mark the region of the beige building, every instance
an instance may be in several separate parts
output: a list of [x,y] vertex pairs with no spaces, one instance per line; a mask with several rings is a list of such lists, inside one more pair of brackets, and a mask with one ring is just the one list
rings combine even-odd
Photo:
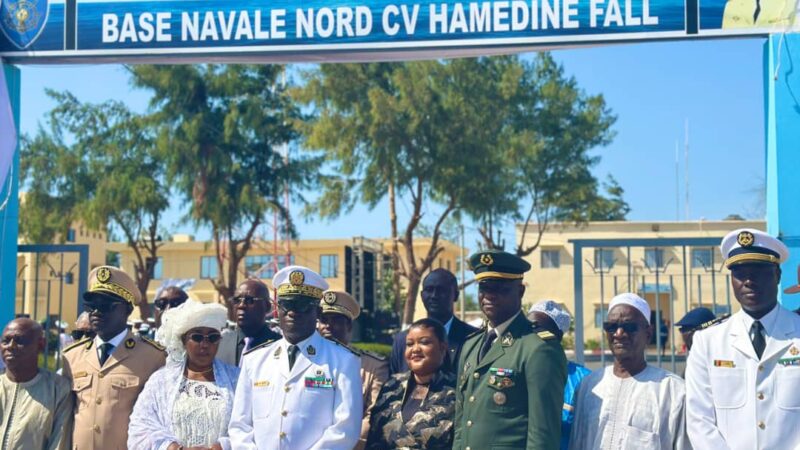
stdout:
[[[616,293],[633,292],[645,298],[654,312],[659,311],[670,339],[664,343],[671,345],[676,332],[672,324],[683,316],[687,310],[702,305],[719,314],[736,312],[739,306],[730,290],[729,271],[722,266],[723,259],[717,246],[637,245],[617,245],[606,247],[583,247],[581,269],[583,288],[583,324],[575,324],[576,328],[582,325],[585,343],[589,349],[600,344],[602,322],[610,300]],[[574,281],[574,240],[599,239],[626,240],[648,238],[721,238],[731,230],[747,227],[765,230],[765,221],[622,222],[593,222],[577,227],[571,224],[552,224],[546,231],[538,248],[526,258],[533,268],[525,276],[527,288],[523,303],[529,305],[543,299],[553,299],[565,305],[574,316],[576,311]],[[517,242],[521,239],[522,224],[516,226]],[[674,343],[679,352],[683,344],[678,338]],[[527,240],[535,239],[536,235],[528,235]]]
[[[256,241],[238,270],[239,281],[252,277],[260,278],[270,286],[272,277],[277,270],[290,264],[303,265],[321,274],[333,289],[344,289],[354,294],[365,309],[374,308],[368,293],[380,288],[381,269],[389,266],[388,255],[391,242],[387,239],[373,240],[361,237],[350,239],[313,239],[292,241],[287,264],[286,249],[277,248],[269,241]],[[159,287],[171,279],[195,280],[188,292],[192,298],[206,302],[221,300],[211,281],[220,275],[213,242],[196,241],[190,235],[175,235],[170,242],[165,243],[158,249],[158,258],[147,294],[149,301],[153,300]],[[442,267],[454,272],[460,255],[460,248],[449,241],[439,241],[444,248],[433,268]],[[119,264],[127,273],[134,273],[134,253],[123,243],[112,242],[106,245],[107,250],[119,254]],[[415,243],[416,255],[422,255],[430,247],[430,239],[418,238]],[[418,299],[417,311],[422,310],[422,305]]]

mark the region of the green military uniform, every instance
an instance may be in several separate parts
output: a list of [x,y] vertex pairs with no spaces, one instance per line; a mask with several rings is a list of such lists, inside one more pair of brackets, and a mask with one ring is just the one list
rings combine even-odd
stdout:
[[[561,415],[566,374],[566,358],[556,337],[548,331],[540,330],[520,312],[514,316],[493,342],[479,362],[479,353],[488,333],[485,329],[469,337],[463,347],[458,367],[459,373],[456,388],[456,402],[454,450],[485,450],[558,449],[560,441]],[[487,278],[512,279],[514,274],[520,275],[531,267],[517,256],[499,252],[484,252],[491,254],[489,258],[474,255],[470,260],[477,279]],[[520,261],[518,266],[512,258]]]

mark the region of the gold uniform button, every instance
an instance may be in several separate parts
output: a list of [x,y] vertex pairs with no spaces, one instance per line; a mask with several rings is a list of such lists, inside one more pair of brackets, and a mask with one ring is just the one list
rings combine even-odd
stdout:
[[100,433],[100,429],[101,430],[99,425],[95,424],[93,428],[94,431],[98,433]]
[[765,396],[764,395],[763,393],[759,392],[757,396],[757,397],[759,400],[763,400]]
[[471,427],[473,423],[471,420],[468,420],[466,424],[467,424],[468,427]]
[[290,390],[290,385],[289,387],[288,385],[284,387],[284,391],[287,392],[291,391]]
[[758,423],[758,427],[763,430],[764,428],[765,430],[765,423],[763,421],[759,421]]
[[764,371],[764,367],[763,365],[759,365],[758,367],[758,371],[760,372]]
[[282,439],[286,438],[286,433],[284,432],[280,432],[279,437],[280,435],[281,440]]
[[469,402],[474,402],[475,398],[474,396],[470,396],[469,398]]
[[284,410],[284,411],[281,412],[281,415],[285,417],[287,416],[288,412]]
[[98,377],[102,379],[105,376],[104,373],[100,373],[99,372]]
[[478,379],[480,376],[481,375],[477,372],[476,371],[473,375],[474,380],[475,379]]
[[96,398],[95,402],[98,406],[99,405],[102,403],[102,399],[103,398],[100,397]]

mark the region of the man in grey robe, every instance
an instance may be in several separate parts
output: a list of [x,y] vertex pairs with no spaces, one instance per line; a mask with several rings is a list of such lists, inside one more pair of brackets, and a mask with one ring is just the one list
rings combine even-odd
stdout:
[[611,300],[607,321],[603,325],[614,359],[613,365],[594,372],[582,380],[575,403],[575,420],[572,428],[569,448],[574,450],[603,449],[635,449],[639,450],[662,449],[691,449],[685,430],[685,389],[683,380],[674,374],[647,364],[644,353],[652,335],[652,328],[649,322],[650,310],[646,301],[633,293],[624,293]]
[[44,337],[42,327],[36,322],[28,318],[19,318],[10,322],[3,331],[0,349],[7,370],[0,377],[0,440],[0,448],[9,449],[42,450],[69,449],[71,445],[74,401],[70,383],[66,378],[38,367],[38,355],[44,348]]

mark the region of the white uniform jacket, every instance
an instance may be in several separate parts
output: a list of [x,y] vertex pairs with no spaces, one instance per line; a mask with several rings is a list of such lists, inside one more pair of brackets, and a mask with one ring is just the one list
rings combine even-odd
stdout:
[[731,450],[800,449],[800,316],[778,305],[761,320],[766,332],[766,347],[761,359],[757,358],[748,333],[753,320],[742,310],[724,322],[695,334],[686,369],[687,431],[691,444],[696,449]]
[[284,338],[244,355],[239,381],[236,389],[229,431],[232,448],[239,450],[251,449],[270,450],[275,449],[298,450],[314,449],[325,450],[351,450],[359,440],[362,417],[362,403],[360,369],[360,358],[344,347],[322,337],[315,331],[313,335],[300,343],[294,366],[289,370],[287,347],[290,345]]

